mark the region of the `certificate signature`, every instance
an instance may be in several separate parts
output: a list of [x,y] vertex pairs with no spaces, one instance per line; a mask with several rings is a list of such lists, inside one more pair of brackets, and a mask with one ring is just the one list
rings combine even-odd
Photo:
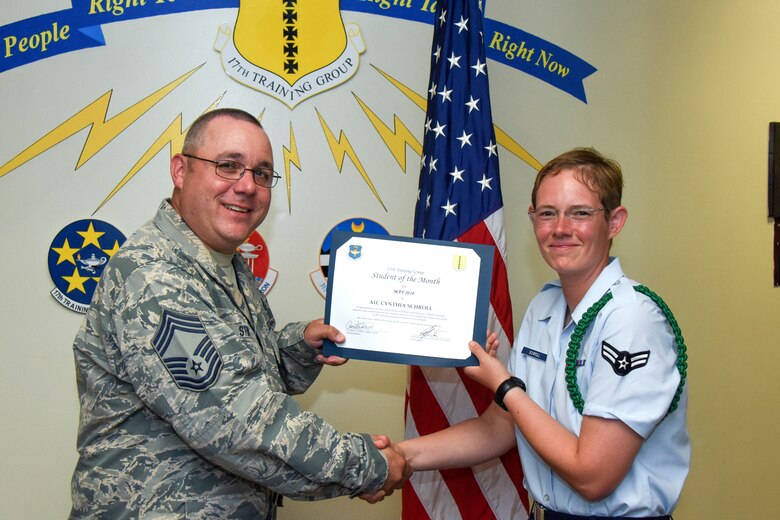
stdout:
[[416,333],[412,335],[411,339],[418,341],[425,341],[448,342],[450,341],[450,334],[439,325],[427,325]]
[[417,335],[417,337],[422,338],[438,338],[438,332],[439,327],[436,325],[432,325],[426,327],[420,331]]
[[346,322],[345,327],[347,332],[372,332],[375,327],[373,323],[369,321],[357,320],[350,320]]

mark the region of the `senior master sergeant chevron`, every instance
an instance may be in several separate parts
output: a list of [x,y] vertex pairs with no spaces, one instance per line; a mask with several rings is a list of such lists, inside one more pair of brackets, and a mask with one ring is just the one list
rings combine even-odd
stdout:
[[256,118],[238,109],[219,109],[206,113],[194,122],[185,139],[182,153],[172,157],[173,198],[163,201],[156,215],[129,239],[106,267],[73,347],[81,409],[78,442],[79,460],[72,479],[73,518],[275,518],[281,495],[304,500],[363,495],[379,489],[390,495],[411,474],[408,466],[392,447],[378,450],[369,434],[340,433],[317,415],[300,409],[290,396],[307,390],[324,364],[339,365],[347,360],[320,354],[323,337],[341,343],[344,335],[319,320],[289,324],[276,333],[274,318],[245,261],[234,251],[267,215],[275,182],[270,141]]

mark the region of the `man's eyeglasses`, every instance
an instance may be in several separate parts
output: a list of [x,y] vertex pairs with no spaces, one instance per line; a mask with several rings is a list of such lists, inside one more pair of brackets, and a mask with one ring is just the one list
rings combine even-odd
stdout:
[[255,169],[248,168],[244,165],[238,162],[230,160],[211,160],[188,154],[181,154],[186,157],[211,163],[215,165],[215,173],[220,177],[230,180],[237,180],[243,177],[244,172],[248,171],[252,173],[255,184],[260,187],[273,188],[281,177],[273,169],[262,167]]
[[597,213],[601,211],[608,211],[604,208],[595,208],[583,206],[576,206],[565,209],[559,209],[552,207],[540,207],[530,211],[528,214],[531,221],[540,224],[550,224],[558,221],[558,215],[562,213],[567,220],[575,222],[586,222],[592,220]]

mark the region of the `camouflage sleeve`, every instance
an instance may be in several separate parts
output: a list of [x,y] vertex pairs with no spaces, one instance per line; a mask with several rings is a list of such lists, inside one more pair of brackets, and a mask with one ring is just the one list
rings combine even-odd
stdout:
[[388,476],[387,461],[368,436],[354,433],[341,434],[317,415],[301,410],[293,399],[286,394],[287,386],[280,372],[279,351],[258,341],[242,314],[210,292],[213,288],[175,266],[155,264],[138,269],[125,280],[113,317],[122,368],[138,395],[151,410],[169,424],[183,441],[206,458],[227,471],[294,498],[314,499],[357,494],[380,488]]
[[[304,331],[310,321],[290,323],[277,332],[271,330],[267,332],[273,336],[272,340],[278,345],[280,356],[280,373],[286,387],[286,392],[291,395],[297,395],[306,391],[314,382],[322,369],[322,365],[314,360],[321,350],[310,347],[304,340]],[[264,296],[261,296],[259,308],[264,322],[269,324],[272,329],[275,323],[272,312]]]
[[[289,394],[296,395],[305,392],[312,384],[322,369],[323,365],[316,362],[314,357],[322,351],[311,347],[303,340],[303,331],[310,322],[299,322],[286,325],[280,332],[279,346],[281,357],[281,364],[280,368]],[[285,342],[289,338],[294,337],[290,333],[296,334],[300,330],[300,340],[295,342]]]

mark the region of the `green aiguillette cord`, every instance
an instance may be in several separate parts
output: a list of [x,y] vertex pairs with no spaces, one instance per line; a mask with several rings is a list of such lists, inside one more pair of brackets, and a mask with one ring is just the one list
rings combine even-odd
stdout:
[[[601,310],[612,298],[612,291],[608,291],[585,312],[572,333],[566,355],[565,369],[567,388],[573,403],[581,415],[584,407],[584,401],[576,377],[576,362],[582,340],[587,329]],[[680,381],[666,415],[670,414],[677,409],[686,379],[687,373],[687,352],[682,333],[673,314],[661,297],[643,285],[636,285],[633,289],[647,296],[658,305],[666,318],[673,332],[677,346],[677,368],[680,374]]]

